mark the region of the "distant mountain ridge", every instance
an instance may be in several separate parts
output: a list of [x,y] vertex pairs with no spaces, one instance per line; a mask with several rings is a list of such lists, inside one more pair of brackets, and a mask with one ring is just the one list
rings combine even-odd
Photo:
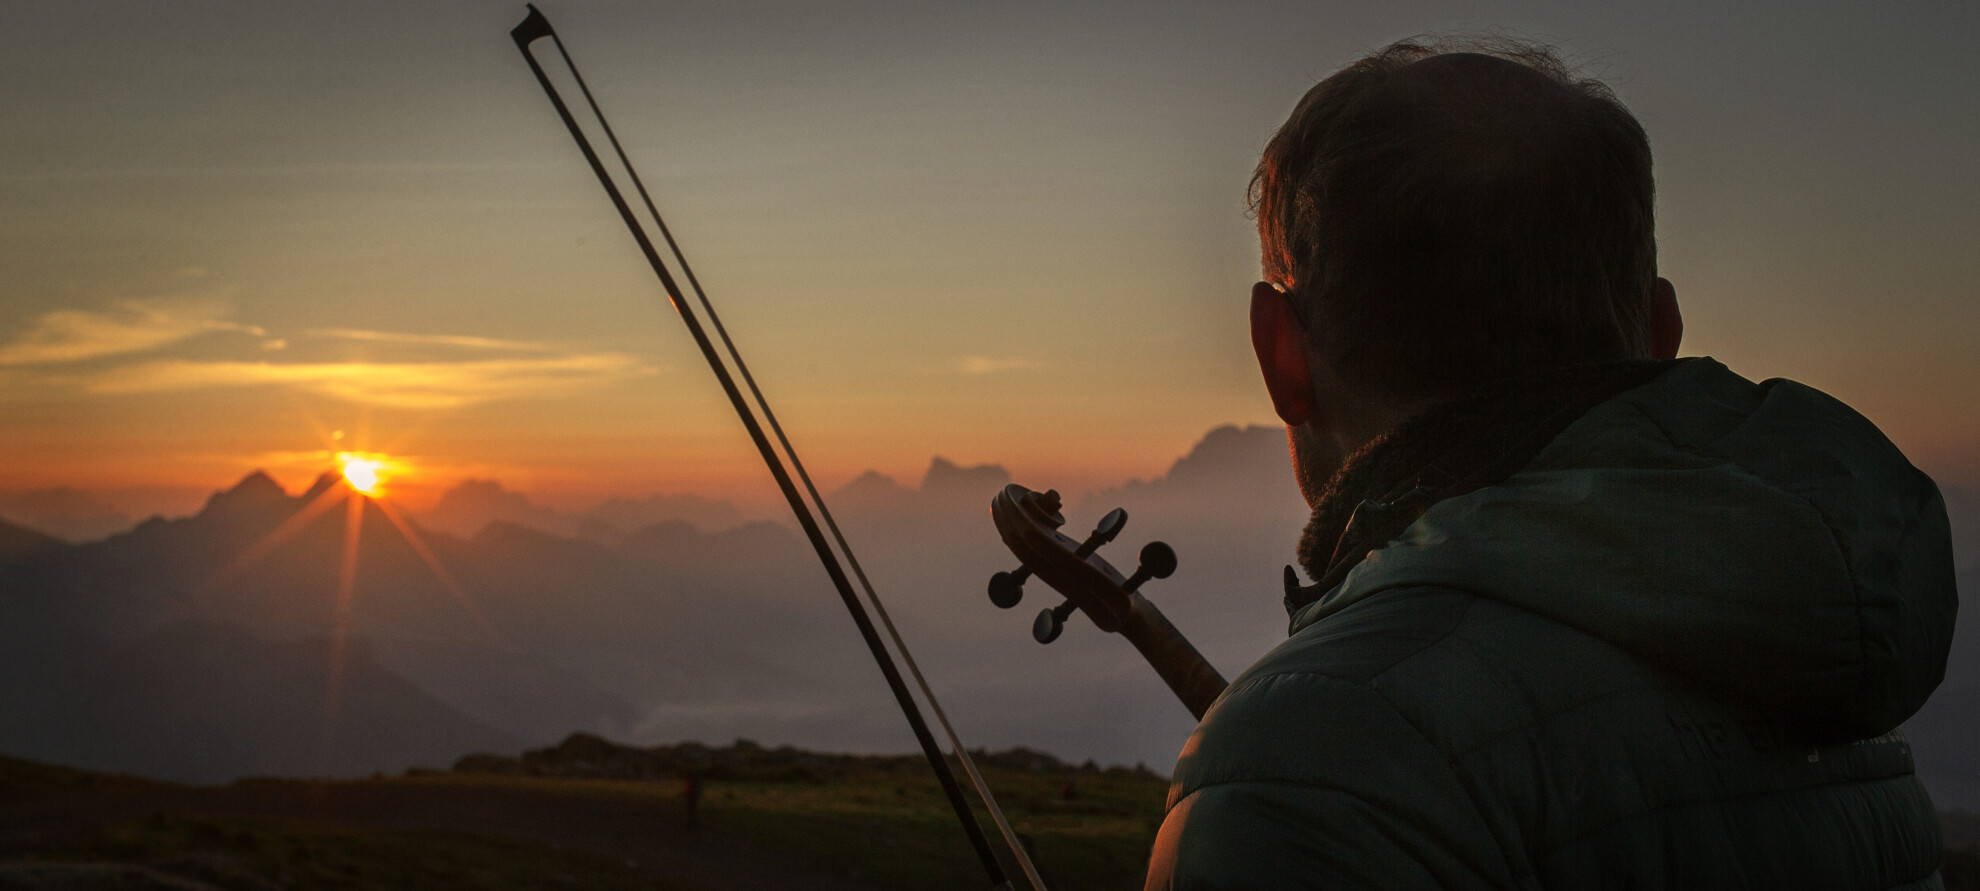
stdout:
[[69,542],[78,542],[98,540],[130,529],[136,520],[116,506],[94,495],[68,486],[14,493],[0,498],[0,521],[34,528],[44,534]]
[[523,493],[510,491],[494,480],[468,479],[447,490],[433,508],[418,517],[424,526],[465,538],[473,536],[492,522],[507,522],[569,537],[609,542],[651,525],[682,522],[701,530],[718,531],[741,524],[742,516],[732,503],[690,494],[655,494],[636,499],[614,497],[584,513],[567,513],[534,503]]
[[[798,722],[868,723],[864,710],[831,704],[836,690],[870,669],[844,639],[849,629],[803,544],[778,523],[742,523],[732,506],[684,496],[609,501],[592,513],[621,522],[669,513],[693,515],[603,535],[486,482],[463,485],[452,508],[478,497],[499,513],[577,533],[566,536],[491,515],[466,537],[413,527],[414,544],[375,503],[360,502],[358,537],[346,541],[348,489],[328,473],[295,496],[259,470],[211,497],[196,515],[178,519],[153,518],[103,541],[75,544],[0,521],[0,751],[92,768],[192,781],[217,781],[248,773],[345,775],[451,761],[464,751],[503,750],[563,737],[573,730],[631,730],[650,720],[652,705],[721,730],[737,696],[748,714],[796,714]],[[995,468],[964,469],[937,459],[922,489],[887,491],[869,505],[874,513],[913,509],[929,518],[963,502],[983,504],[1005,475]],[[820,627],[837,652],[823,667],[806,654]],[[848,518],[867,516],[854,496]]]
[[0,561],[10,561],[65,547],[66,543],[40,532],[0,520]]
[[[151,519],[102,541],[74,545],[7,523],[0,530],[0,751],[91,768],[205,782],[249,772],[350,774],[450,761],[464,751],[511,750],[585,730],[638,739],[749,735],[850,749],[903,749],[903,731],[843,610],[805,544],[780,523],[742,522],[731,505],[672,495],[607,502],[585,516],[560,515],[486,480],[458,487],[434,514],[410,519],[414,545],[375,502],[349,514],[344,483],[328,473],[297,495],[257,470],[209,499],[195,516]],[[1115,752],[1110,760],[1165,761],[1188,723],[1152,678],[1123,651],[1102,645],[1040,653],[1021,626],[983,600],[980,580],[1010,560],[987,522],[987,502],[1011,477],[996,465],[965,467],[936,457],[914,487],[871,473],[828,495],[900,624],[923,627],[924,667],[976,698],[974,713],[1035,716],[1002,731],[1006,742],[1073,741],[1072,751]],[[1086,724],[1098,701],[1122,702],[1125,690],[1167,729]],[[1064,703],[1011,709],[1069,672],[1101,678]],[[643,527],[599,533],[595,524],[657,518]],[[449,515],[475,530],[459,536],[437,528]],[[960,678],[997,677],[988,687]],[[346,541],[353,515],[361,533]]]
[[[253,472],[185,519],[151,519],[106,540],[78,545],[0,521],[0,752],[92,768],[208,782],[251,772],[344,775],[446,764],[463,753],[546,745],[578,731],[632,741],[751,738],[842,751],[907,751],[913,743],[809,546],[780,522],[744,522],[702,501],[653,499],[613,507],[616,518],[692,513],[602,534],[551,511],[549,529],[493,515],[467,535],[438,530],[430,517],[407,517],[416,547],[376,503],[361,503],[353,560],[346,549],[350,518],[341,481],[327,475],[293,496],[265,474]],[[965,467],[936,457],[912,486],[873,472],[827,494],[851,543],[950,714],[969,725],[973,747],[1031,746],[1112,763],[1170,764],[1192,722],[1130,647],[1076,617],[1050,648],[1031,641],[1031,617],[1059,599],[1034,583],[1017,609],[1000,611],[985,598],[985,580],[1014,563],[988,522],[988,501],[1012,476],[997,465]],[[1280,575],[1306,517],[1277,427],[1217,427],[1160,476],[1073,499],[1065,513],[1076,536],[1116,505],[1131,515],[1125,532],[1101,554],[1127,570],[1142,543],[1161,538],[1180,554],[1178,573],[1142,589],[1228,677],[1284,638]],[[1945,685],[1908,727],[1924,777],[1941,805],[1979,809],[1980,622],[1961,624]],[[489,482],[462,495],[540,520],[527,498]],[[1972,502],[1948,491],[1957,531]],[[1960,573],[1961,590],[1973,591],[1980,574],[1972,565]]]
[[180,521],[152,520],[101,543],[10,548],[0,575],[0,746],[9,752],[82,766],[178,779],[210,780],[250,773],[343,775],[404,767],[407,760],[442,759],[459,747],[518,740],[468,718],[378,664],[361,640],[332,641],[288,617],[233,611],[235,590],[213,581],[231,558],[296,514],[308,496],[293,499],[262,473],[212,497],[200,515]]

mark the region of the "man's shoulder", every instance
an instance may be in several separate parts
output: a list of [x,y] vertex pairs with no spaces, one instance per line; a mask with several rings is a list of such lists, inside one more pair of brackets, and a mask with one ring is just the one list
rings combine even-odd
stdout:
[[[1322,843],[1340,820],[1375,827],[1413,862],[1439,864],[1435,886],[1516,885],[1536,875],[1563,887],[1599,885],[1617,869],[1660,867],[1688,877],[1668,885],[1706,887],[1713,869],[1756,869],[1803,878],[1838,869],[1851,875],[1839,887],[1884,887],[1930,873],[1932,807],[1912,774],[1909,749],[1900,733],[1846,744],[1818,744],[1662,671],[1611,643],[1517,606],[1449,587],[1388,589],[1303,628],[1236,679],[1203,719],[1177,764],[1170,800],[1177,859],[1217,846],[1218,832],[1249,832],[1283,814],[1297,814],[1322,862],[1338,852]],[[1890,862],[1869,864],[1793,859],[1811,849],[1888,851]],[[1799,832],[1825,840],[1816,846],[1781,828],[1778,815],[1800,813]],[[1648,851],[1691,851],[1668,863]]]
[[1498,740],[1530,731],[1609,697],[1634,697],[1665,685],[1655,673],[1611,645],[1543,616],[1452,588],[1422,587],[1389,590],[1300,630],[1235,679],[1203,721],[1178,767],[1174,796],[1230,778],[1329,783],[1363,770],[1352,750],[1389,764],[1411,749],[1435,764],[1448,765]]
[[1271,876],[1265,884],[1340,884],[1344,887],[1509,887],[1525,864],[1501,845],[1508,823],[1496,795],[1478,796],[1477,779],[1458,757],[1460,748],[1513,734],[1538,714],[1547,696],[1526,691],[1530,680],[1508,675],[1502,654],[1523,649],[1573,650],[1579,631],[1455,589],[1427,587],[1386,591],[1302,629],[1237,678],[1202,720],[1177,763],[1157,861],[1164,875],[1201,878],[1235,862],[1234,850],[1255,861],[1246,874]]

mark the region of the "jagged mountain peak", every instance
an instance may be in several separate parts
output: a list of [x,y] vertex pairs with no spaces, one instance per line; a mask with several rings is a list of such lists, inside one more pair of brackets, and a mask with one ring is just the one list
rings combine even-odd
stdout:
[[232,495],[251,494],[264,497],[269,496],[287,497],[286,491],[270,476],[263,470],[257,469],[250,472],[232,487],[221,494]]
[[857,491],[904,491],[903,487],[893,478],[876,470],[869,469],[845,484],[838,490],[844,492]]
[[257,469],[247,475],[230,489],[217,493],[208,500],[201,514],[228,514],[243,511],[259,511],[292,504],[292,499],[281,486],[264,471]]
[[463,537],[473,537],[492,522],[502,521],[568,536],[575,532],[575,520],[547,507],[533,503],[524,493],[510,490],[494,479],[465,479],[446,491],[436,505],[422,517],[422,522],[428,526]]
[[1259,466],[1270,466],[1275,469],[1287,461],[1286,434],[1282,428],[1252,425],[1242,426],[1226,424],[1209,430],[1187,453],[1172,464],[1167,474],[1169,480],[1216,479],[1235,473],[1243,474]]
[[940,497],[981,497],[986,500],[1011,481],[1010,473],[1002,465],[986,464],[964,467],[938,456],[933,458],[920,486],[922,494]]

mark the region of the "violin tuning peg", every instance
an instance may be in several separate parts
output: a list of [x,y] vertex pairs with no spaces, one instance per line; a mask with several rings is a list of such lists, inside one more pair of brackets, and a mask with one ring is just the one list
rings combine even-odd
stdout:
[[1070,613],[1073,603],[1069,600],[1057,607],[1041,610],[1034,622],[1033,631],[1034,639],[1041,644],[1049,644],[1058,638],[1063,631],[1065,616]]
[[1172,547],[1161,541],[1152,541],[1143,547],[1138,556],[1140,565],[1147,568],[1151,578],[1162,579],[1171,576],[1178,566],[1178,558]]
[[1015,607],[1022,599],[1024,582],[1030,575],[1029,568],[1021,568],[1012,572],[997,572],[991,577],[988,588],[989,598],[994,605],[1003,609]]
[[1177,557],[1172,547],[1163,542],[1153,541],[1144,546],[1139,553],[1140,564],[1134,573],[1125,581],[1124,590],[1131,592],[1151,578],[1166,578],[1173,574],[1178,564]]
[[1115,508],[1104,516],[1093,532],[1093,537],[1101,539],[1101,543],[1112,541],[1123,529],[1127,520],[1127,512],[1121,508]]
[[1065,522],[1061,512],[1063,505],[1062,498],[1057,490],[1026,491],[1021,502],[1031,509],[1044,515],[1055,528]]
[[1124,509],[1116,508],[1103,517],[1089,536],[1074,552],[1075,557],[1083,559],[1095,552],[1098,548],[1116,538],[1124,527],[1127,520],[1127,514]]

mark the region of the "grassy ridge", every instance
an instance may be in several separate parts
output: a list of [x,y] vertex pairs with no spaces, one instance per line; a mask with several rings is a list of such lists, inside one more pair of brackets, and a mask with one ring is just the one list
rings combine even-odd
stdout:
[[[0,887],[28,863],[131,864],[229,889],[554,888],[726,889],[767,887],[827,889],[977,887],[983,874],[939,788],[919,759],[770,753],[744,758],[705,781],[697,828],[689,829],[681,781],[661,776],[643,780],[494,773],[436,773],[342,781],[252,779],[218,787],[183,786],[0,759],[0,861]],[[988,757],[984,772],[1054,891],[1139,887],[1166,790],[1165,780],[1141,770],[1074,768],[1022,752],[1019,766]],[[1007,872],[1022,885],[1016,863],[1006,861]],[[573,769],[598,772],[596,758]],[[978,812],[986,832],[996,833],[987,815]],[[777,762],[803,759],[803,770]]]
[[506,891],[510,889],[583,888],[610,891],[690,891],[699,887],[655,875],[602,854],[486,835],[443,831],[394,830],[266,817],[223,817],[160,813],[151,817],[104,824],[85,834],[21,858],[30,863],[107,863],[140,865],[152,871],[202,882],[224,889],[387,889],[450,888]]
[[[962,839],[953,811],[934,780],[920,772],[856,772],[815,784],[748,782],[715,784],[706,805],[707,824],[797,855],[845,875],[869,877],[882,884],[909,888],[966,887],[981,883],[982,869]],[[1022,772],[986,765],[983,769],[1011,823],[1054,888],[1137,888],[1145,872],[1148,852],[1161,819],[1166,782],[1151,775],[1122,770],[1073,775],[1076,799],[1063,799],[1066,777],[1045,773]],[[978,821],[997,848],[995,824],[979,806]],[[1017,864],[1006,857],[1006,871],[1022,884]]]
[[[457,762],[455,774],[603,779],[639,779],[678,783],[691,776],[705,778],[709,791],[703,807],[707,826],[845,875],[893,887],[966,887],[982,883],[982,869],[960,831],[952,808],[921,757],[820,754],[784,747],[770,750],[743,739],[719,749],[694,743],[634,748],[580,732],[555,745],[516,756],[470,755]],[[1038,868],[1055,888],[1138,888],[1163,811],[1167,780],[1144,769],[1067,764],[1045,753],[1022,749],[971,753]],[[1008,855],[992,820],[972,795],[980,824],[1013,879],[1021,879],[1020,868]]]
[[[343,781],[250,780],[219,787],[192,787],[0,759],[0,887],[56,887],[19,882],[21,870],[57,863],[128,864],[234,891],[281,889],[640,889],[718,891],[743,888],[836,889],[981,887],[982,874],[934,780],[916,757],[826,756],[743,747],[685,749],[708,771],[697,829],[688,829],[683,786],[675,776],[639,780],[547,774],[621,771],[609,758],[537,757],[531,774],[500,767],[492,773],[437,773]],[[982,769],[1054,891],[1138,888],[1161,813],[1166,781],[1142,770],[1073,768],[1031,752],[981,758]],[[1946,814],[1949,848],[1942,867],[1948,889],[1980,891],[1980,848],[1970,847],[1974,816]],[[132,880],[129,885],[91,884],[84,887],[166,887]],[[1016,865],[1005,867],[1022,888]]]

